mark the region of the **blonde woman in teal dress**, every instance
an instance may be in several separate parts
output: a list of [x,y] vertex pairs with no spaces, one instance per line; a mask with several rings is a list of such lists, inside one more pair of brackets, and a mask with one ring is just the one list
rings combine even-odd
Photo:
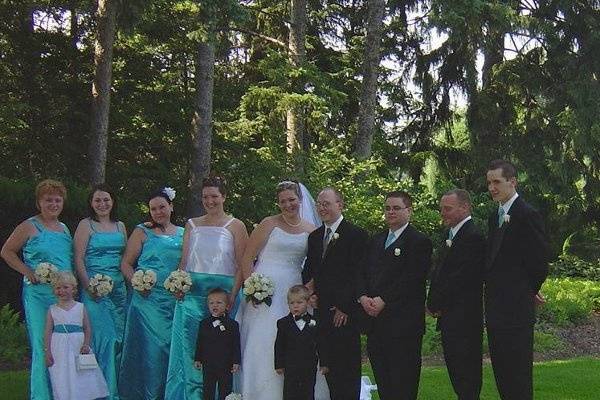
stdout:
[[[31,348],[30,399],[35,400],[47,400],[52,399],[52,393],[45,361],[45,351],[43,341],[45,321],[48,308],[56,302],[52,287],[46,283],[40,283],[35,274],[34,270],[39,263],[45,262],[53,264],[58,270],[72,271],[72,239],[68,228],[58,219],[62,211],[67,194],[65,186],[60,182],[53,180],[44,180],[36,186],[36,203],[39,213],[18,225],[6,241],[3,246],[0,254],[9,266],[23,275],[23,287],[22,298],[28,334]],[[18,256],[21,250],[23,254],[23,260]]]
[[183,299],[177,302],[173,323],[171,347],[166,393],[165,399],[178,399],[182,400],[201,399],[203,394],[202,387],[202,372],[194,368],[194,357],[199,321],[208,316],[206,301],[208,292],[214,287],[221,287],[230,293],[231,316],[235,315],[235,300],[241,284],[241,271],[238,266],[244,251],[248,236],[245,225],[239,220],[225,213],[224,204],[226,197],[226,187],[223,179],[219,177],[212,177],[204,180],[202,187],[202,203],[206,211],[206,215],[188,220],[185,229],[183,251],[183,255],[179,268],[191,274],[193,284],[191,291],[187,293]]
[[[127,240],[127,233],[124,224],[116,219],[116,199],[107,185],[98,185],[93,188],[88,197],[88,209],[89,217],[82,220],[75,231],[74,240],[74,256],[77,272],[81,285],[81,299],[87,310],[92,328],[92,338],[91,345],[108,385],[111,400],[119,400],[117,383],[125,324],[127,297],[127,291],[124,278],[120,270],[121,260]],[[88,291],[89,281],[95,274],[107,275],[113,279],[113,290],[107,296],[97,297]]]
[[150,195],[148,204],[152,221],[137,226],[128,241],[121,265],[121,271],[129,283],[136,269],[149,270],[156,272],[156,283],[149,293],[143,293],[133,290],[127,316],[121,366],[119,377],[119,395],[122,400],[156,400],[164,398],[171,337],[172,320],[176,301],[174,296],[164,288],[163,283],[170,273],[178,267],[181,257],[184,228],[174,225],[171,221],[175,191],[170,188],[164,188]]

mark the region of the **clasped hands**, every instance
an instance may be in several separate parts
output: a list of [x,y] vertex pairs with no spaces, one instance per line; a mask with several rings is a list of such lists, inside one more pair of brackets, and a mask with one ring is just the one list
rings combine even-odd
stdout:
[[[238,364],[233,364],[231,369],[231,373],[235,373],[239,371],[240,367],[240,365]],[[200,361],[194,361],[194,367],[197,369],[201,369],[202,367],[202,362]]]
[[359,301],[364,310],[369,316],[373,317],[377,317],[384,308],[386,304],[380,296],[371,297],[364,295],[359,298]]

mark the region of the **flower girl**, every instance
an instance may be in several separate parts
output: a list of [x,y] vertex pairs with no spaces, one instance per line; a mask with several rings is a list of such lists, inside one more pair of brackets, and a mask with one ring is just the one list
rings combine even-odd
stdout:
[[87,369],[78,368],[77,361],[78,354],[89,354],[91,350],[89,345],[91,338],[91,332],[89,320],[83,304],[72,299],[78,286],[74,276],[71,272],[62,271],[54,274],[52,284],[58,302],[50,307],[47,313],[44,340],[45,355],[50,377],[54,400],[89,400],[106,397],[109,393],[105,379],[97,365],[93,368]]

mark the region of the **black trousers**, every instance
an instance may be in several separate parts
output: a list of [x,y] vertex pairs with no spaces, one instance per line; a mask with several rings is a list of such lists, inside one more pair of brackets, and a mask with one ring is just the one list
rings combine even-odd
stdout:
[[232,390],[232,373],[228,370],[217,371],[209,369],[203,368],[203,400],[215,400],[215,390],[218,384],[218,400],[224,400],[226,396],[230,394]]
[[373,332],[368,337],[367,345],[370,359],[379,394],[381,400],[416,400],[417,398],[421,367],[421,352],[422,334],[398,337],[389,337],[388,332]]
[[325,375],[330,392],[330,396],[331,400],[359,400],[360,394],[361,362],[360,335],[358,331],[351,326],[347,325],[341,327],[328,329],[323,340],[323,345],[329,354],[329,373]]
[[314,400],[314,391],[316,379],[316,367],[312,369],[298,371],[286,368],[284,373],[284,377],[283,400]]
[[451,331],[441,330],[441,336],[444,356],[449,376],[454,390],[459,400],[479,400],[482,384],[482,328],[476,328],[470,331]]
[[488,327],[488,340],[492,365],[497,387],[502,400],[533,400],[533,380],[532,376],[533,364],[533,326],[528,327],[504,329],[496,329]]

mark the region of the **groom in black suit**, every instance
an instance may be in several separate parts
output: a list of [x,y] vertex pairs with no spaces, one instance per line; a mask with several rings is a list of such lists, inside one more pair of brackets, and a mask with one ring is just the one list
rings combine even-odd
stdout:
[[539,213],[522,199],[516,192],[516,168],[509,161],[495,160],[490,163],[487,172],[488,189],[493,200],[498,202],[499,208],[489,215],[488,224],[489,231],[486,258],[485,285],[485,300],[486,322],[491,359],[496,382],[502,400],[527,400],[533,398],[532,370],[533,358],[533,332],[535,320],[535,303],[542,300],[538,293],[548,274],[548,243],[542,219]]
[[453,189],[441,197],[440,210],[443,222],[448,229],[447,238],[443,246],[443,256],[432,277],[427,304],[429,312],[437,319],[437,329],[440,330],[445,361],[453,388],[459,400],[479,400],[482,382],[482,342],[483,320],[483,274],[486,242],[484,237],[471,219],[471,200],[468,192],[460,189]]
[[431,241],[422,233],[409,224],[412,208],[412,199],[408,193],[399,191],[387,193],[385,203],[385,219],[388,229],[373,236],[368,245],[361,271],[357,280],[357,296],[362,307],[367,326],[368,340],[367,346],[380,398],[384,400],[415,400],[417,396],[421,366],[421,350],[422,338],[425,331],[425,318],[426,278],[430,267],[432,248]]
[[356,277],[367,239],[366,232],[347,221],[342,215],[343,199],[340,193],[333,188],[325,188],[318,194],[316,206],[324,225],[309,234],[307,258],[302,274],[304,283],[314,287],[314,293],[318,298],[318,316],[321,336],[320,341],[327,350],[329,372],[326,377],[332,400],[358,400],[360,395],[361,354],[360,347],[360,334],[353,317],[356,313],[358,306],[356,299]]

